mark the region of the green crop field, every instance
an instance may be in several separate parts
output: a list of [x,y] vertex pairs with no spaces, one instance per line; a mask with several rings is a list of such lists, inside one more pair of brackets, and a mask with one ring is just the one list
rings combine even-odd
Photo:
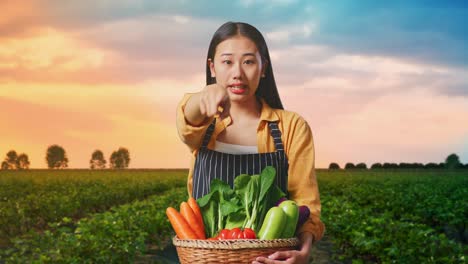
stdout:
[[[187,199],[186,184],[187,170],[27,170],[23,171],[0,171],[0,263],[130,263],[147,252],[149,244],[155,249],[165,247],[174,234],[165,215],[165,210],[169,205],[178,208],[180,202]],[[431,170],[362,170],[338,171],[318,170],[318,179],[322,203],[322,218],[326,226],[326,234],[337,248],[336,261],[359,263],[466,263],[468,230],[468,174],[467,170],[453,171],[435,169]]]

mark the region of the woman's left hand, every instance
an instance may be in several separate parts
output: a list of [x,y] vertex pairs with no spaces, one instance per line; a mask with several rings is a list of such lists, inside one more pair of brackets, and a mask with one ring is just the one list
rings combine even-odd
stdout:
[[279,251],[267,257],[257,257],[255,261],[252,262],[252,264],[259,264],[263,263],[268,264],[278,264],[282,263],[293,264],[307,264],[309,260],[309,250],[307,250],[307,252],[295,250],[290,250],[292,251]]
[[280,263],[289,264],[308,264],[309,260],[310,253],[313,240],[313,235],[309,233],[303,233],[300,237],[301,245],[301,249],[299,250],[282,251],[278,251],[274,253],[267,257],[257,257],[251,264],[258,264],[262,263],[269,264],[282,264]]

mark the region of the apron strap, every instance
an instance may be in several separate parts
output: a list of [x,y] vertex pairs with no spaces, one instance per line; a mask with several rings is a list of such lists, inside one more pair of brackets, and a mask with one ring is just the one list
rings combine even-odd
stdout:
[[279,130],[277,122],[270,122],[268,123],[271,133],[271,137],[272,135],[275,145],[276,151],[283,151],[284,153],[284,148],[283,143],[281,139],[281,135],[282,135],[281,131]]
[[216,121],[216,117],[210,125],[205,133],[201,147],[201,149],[206,149],[210,140],[211,137],[215,128]]

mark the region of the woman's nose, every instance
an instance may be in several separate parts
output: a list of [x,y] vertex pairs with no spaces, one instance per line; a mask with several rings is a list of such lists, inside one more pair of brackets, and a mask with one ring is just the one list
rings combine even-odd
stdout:
[[243,71],[241,66],[243,66],[239,63],[236,63],[233,68],[233,74],[232,72],[234,79],[240,79],[242,77]]

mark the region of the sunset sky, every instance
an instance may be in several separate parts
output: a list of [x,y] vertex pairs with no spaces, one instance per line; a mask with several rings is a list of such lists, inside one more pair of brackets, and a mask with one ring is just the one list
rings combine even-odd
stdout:
[[285,108],[300,114],[309,122],[314,135],[317,167],[328,167],[329,162],[338,162],[342,167],[347,162],[364,162],[369,166],[376,162],[443,162],[450,153],[457,153],[463,163],[468,163],[468,33],[465,20],[468,15],[468,4],[458,1],[316,1],[272,0],[216,1],[90,0],[70,1],[8,0],[0,2],[0,162],[11,149],[28,154],[32,168],[46,168],[45,153],[49,145],[58,144],[65,148],[72,168],[87,168],[92,151],[101,149],[106,158],[121,146],[128,148],[131,156],[130,168],[185,168],[189,166],[190,154],[178,137],[175,125],[175,114],[177,103],[185,93],[199,91],[205,84],[205,60],[210,39],[218,27],[226,21],[242,21],[256,26],[264,35],[268,44],[277,85]]

